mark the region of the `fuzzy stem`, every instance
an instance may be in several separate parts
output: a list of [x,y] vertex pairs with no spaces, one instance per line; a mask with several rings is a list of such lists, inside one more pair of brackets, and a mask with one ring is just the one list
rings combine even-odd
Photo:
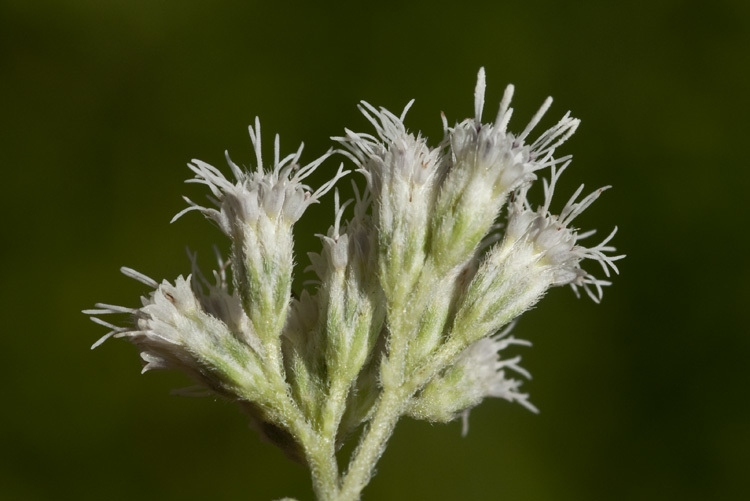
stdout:
[[362,490],[370,481],[375,465],[381,456],[397,422],[402,415],[410,399],[436,375],[443,369],[465,348],[467,343],[461,339],[454,338],[443,346],[427,364],[415,370],[405,383],[396,388],[385,389],[377,405],[377,409],[357,448],[351,461],[348,470],[341,483],[341,488],[336,501],[357,501]]
[[[269,381],[276,390],[272,399],[277,412],[275,417],[277,422],[285,424],[302,448],[307,463],[310,469],[314,491],[318,500],[323,501],[336,501],[339,487],[339,474],[335,451],[336,426],[332,426],[332,431],[323,430],[319,431],[310,423],[291,395],[282,363],[282,355],[280,337],[270,339],[266,347],[267,351],[266,355],[268,361],[265,367],[265,372]],[[345,392],[340,400],[345,401]]]
[[335,436],[328,436],[315,430],[305,418],[288,393],[279,404],[282,416],[286,420],[288,427],[302,447],[308,465],[310,469],[314,491],[318,500],[323,501],[333,501],[337,499],[339,480],[338,466],[335,455]]
[[369,483],[375,465],[385,449],[386,443],[390,436],[407,403],[408,399],[402,387],[384,392],[381,397],[375,414],[370,422],[350,463],[349,468],[341,483],[341,488],[335,501],[355,501],[359,499],[361,491]]
[[314,491],[319,501],[338,501],[339,483],[338,467],[335,456],[332,452],[335,448],[330,439],[321,437],[315,434],[311,438],[318,443],[309,447],[305,446],[305,452],[308,463],[310,467]]

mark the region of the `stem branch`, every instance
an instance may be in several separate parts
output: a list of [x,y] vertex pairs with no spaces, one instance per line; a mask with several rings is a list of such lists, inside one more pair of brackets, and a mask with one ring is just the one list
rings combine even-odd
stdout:
[[407,396],[401,386],[400,388],[384,391],[381,397],[375,414],[370,422],[349,466],[348,470],[342,481],[337,501],[355,501],[359,499],[360,493],[370,480],[374,466],[384,451],[385,445],[402,413],[407,402]]

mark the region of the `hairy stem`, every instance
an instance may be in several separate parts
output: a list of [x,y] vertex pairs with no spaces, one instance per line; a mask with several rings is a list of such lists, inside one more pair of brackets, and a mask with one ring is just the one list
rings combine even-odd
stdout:
[[341,488],[335,501],[355,501],[359,499],[361,491],[370,481],[375,465],[381,456],[397,422],[403,413],[411,398],[454,359],[466,346],[465,342],[455,338],[443,346],[428,363],[414,371],[410,376],[401,386],[394,388],[385,388],[377,405],[377,409],[364,434],[356,451],[350,463],[349,468],[341,483]]
[[355,501],[359,499],[361,491],[370,481],[374,467],[384,450],[386,443],[390,436],[407,403],[408,399],[402,387],[384,391],[377,406],[375,414],[369,424],[351,461],[347,472],[342,481],[337,501]]

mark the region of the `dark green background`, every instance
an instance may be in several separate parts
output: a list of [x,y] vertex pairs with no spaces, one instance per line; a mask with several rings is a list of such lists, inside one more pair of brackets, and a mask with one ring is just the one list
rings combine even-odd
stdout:
[[[629,255],[600,307],[557,288],[519,323],[516,333],[535,342],[521,353],[535,380],[525,385],[542,414],[537,416],[503,401],[487,401],[472,413],[470,435],[461,439],[459,426],[401,422],[364,498],[372,500],[483,499],[534,500],[749,499],[750,435],[747,308],[749,293],[747,230],[750,3],[745,1],[575,2],[349,2],[333,5],[309,2],[85,1],[0,1],[0,61],[2,196],[2,415],[0,426],[0,496],[4,499],[272,499],[288,495],[311,500],[308,473],[259,440],[235,406],[206,399],[171,397],[168,390],[187,384],[181,375],[157,372],[142,376],[134,347],[115,340],[90,353],[89,345],[105,332],[78,312],[98,301],[134,306],[145,287],[117,273],[126,264],[156,278],[173,278],[190,270],[183,246],[190,245],[208,262],[212,242],[227,246],[219,232],[194,213],[169,226],[171,216],[184,207],[180,194],[202,199],[200,187],[182,185],[186,161],[195,157],[222,166],[225,147],[245,165],[253,159],[245,127],[259,114],[267,137],[278,130],[288,152],[305,139],[307,160],[321,154],[345,126],[370,131],[354,106],[360,98],[398,111],[411,98],[418,99],[406,124],[439,138],[441,109],[451,122],[472,115],[474,78],[480,65],[487,66],[490,116],[508,82],[517,85],[516,114],[511,129],[519,131],[548,93],[556,97],[546,127],[569,109],[583,121],[578,133],[560,152],[576,154],[557,203],[582,181],[590,188],[614,185],[579,221],[581,228],[621,228],[614,244]],[[308,211],[298,227],[300,264],[332,217],[332,197]]]

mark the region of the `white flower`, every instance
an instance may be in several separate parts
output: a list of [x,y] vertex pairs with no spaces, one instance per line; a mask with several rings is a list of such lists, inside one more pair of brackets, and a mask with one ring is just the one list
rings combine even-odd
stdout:
[[347,173],[341,166],[333,178],[314,191],[302,181],[315,171],[332,153],[332,150],[307,165],[299,166],[299,161],[304,145],[300,145],[296,153],[280,158],[280,147],[279,136],[275,135],[274,150],[274,163],[269,171],[264,170],[261,149],[260,121],[256,118],[255,127],[249,127],[250,136],[256,155],[256,166],[254,171],[246,171],[237,166],[226,153],[227,162],[236,180],[233,184],[216,168],[197,159],[187,166],[195,173],[195,178],[186,182],[205,184],[211,190],[213,197],[208,198],[217,208],[209,208],[198,205],[185,197],[190,206],[177,214],[172,221],[176,220],[188,211],[197,210],[216,223],[227,236],[234,237],[233,231],[237,224],[255,226],[262,214],[272,222],[280,218],[290,225],[296,222],[310,205],[319,201],[320,197],[332,189],[336,182]]
[[375,127],[378,137],[346,129],[345,137],[334,138],[344,147],[367,181],[373,204],[373,225],[378,228],[377,237],[381,282],[384,290],[394,297],[401,297],[415,281],[425,259],[426,243],[444,166],[442,148],[429,148],[425,137],[408,133],[403,122],[406,114],[414,101],[410,101],[399,117],[383,108],[377,109],[364,101],[358,107],[363,114]]
[[545,201],[537,210],[533,210],[527,198],[528,187],[524,187],[517,192],[514,202],[509,205],[508,224],[503,245],[503,252],[507,252],[509,248],[527,246],[532,253],[539,269],[544,271],[550,286],[556,286],[569,284],[577,294],[577,287],[582,286],[589,296],[596,302],[600,301],[603,293],[602,286],[611,285],[608,281],[599,279],[581,268],[580,262],[585,259],[594,260],[600,264],[606,276],[610,277],[610,270],[619,273],[614,261],[624,258],[624,255],[612,256],[606,254],[617,250],[608,244],[616,233],[617,227],[600,243],[592,247],[586,247],[579,244],[581,240],[594,234],[595,230],[579,234],[577,229],[571,226],[572,221],[594,202],[609,186],[598,189],[581,200],[577,200],[585,186],[581,185],[566,203],[559,215],[555,215],[550,212],[550,207],[557,182],[569,163],[565,163],[558,171],[553,165],[550,181],[544,180]]
[[469,411],[487,397],[502,398],[511,402],[517,402],[534,413],[538,412],[537,408],[528,401],[528,394],[519,391],[522,381],[509,377],[507,369],[530,379],[531,375],[519,365],[522,357],[503,358],[501,352],[512,345],[532,346],[530,342],[507,335],[514,328],[512,324],[501,332],[493,336],[483,338],[473,343],[458,356],[452,366],[429,383],[412,405],[410,412],[414,418],[443,422],[451,421],[460,414],[464,418],[463,434],[467,434]]
[[509,107],[514,91],[514,85],[507,85],[495,121],[489,124],[483,124],[481,120],[483,111],[486,86],[484,68],[479,71],[475,94],[475,118],[465,120],[452,129],[448,129],[452,150],[457,168],[469,169],[472,175],[480,177],[491,186],[496,194],[506,193],[534,179],[534,172],[547,167],[559,164],[567,160],[570,156],[554,159],[553,154],[555,149],[566,141],[578,128],[580,120],[570,117],[569,112],[553,127],[545,131],[531,145],[525,142],[553,103],[549,96],[521,133],[516,135],[506,130],[514,109]]
[[[321,239],[323,246],[323,253],[319,256],[309,252],[309,254],[314,264],[310,266],[318,275],[322,281],[331,270],[344,270],[349,261],[349,236],[346,231],[346,227],[342,228],[342,220],[344,212],[349,205],[354,202],[354,199],[347,200],[342,206],[338,191],[336,189],[334,199],[334,223],[329,229],[327,235],[318,234],[317,236]],[[325,264],[318,261],[323,256],[326,260]]]
[[256,165],[253,171],[242,170],[227,156],[227,162],[237,182],[231,183],[217,168],[197,160],[187,166],[195,173],[195,178],[187,181],[206,185],[213,195],[208,197],[216,208],[202,207],[185,198],[190,206],[176,215],[173,222],[188,211],[197,210],[214,223],[232,240],[231,258],[233,278],[240,300],[262,343],[273,344],[277,348],[287,314],[294,260],[292,227],[308,207],[333,188],[334,184],[349,172],[340,166],[334,177],[314,191],[302,181],[311,174],[331,155],[331,151],[303,167],[298,164],[304,145],[294,153],[281,158],[279,136],[275,136],[273,166],[269,169],[264,168],[261,150],[260,121],[256,118],[254,127],[248,127],[256,157]]
[[580,266],[584,259],[598,261],[608,278],[611,271],[618,272],[615,262],[625,256],[608,256],[615,248],[608,245],[616,230],[599,244],[589,248],[578,244],[581,239],[591,235],[592,231],[581,234],[569,224],[595,200],[606,187],[596,191],[579,202],[575,202],[583,189],[582,185],[569,200],[558,216],[549,211],[556,183],[568,163],[560,169],[552,167],[551,182],[544,181],[545,203],[534,211],[527,199],[527,186],[516,191],[508,209],[508,221],[503,240],[492,246],[481,263],[461,302],[456,315],[453,332],[471,342],[492,334],[536,304],[551,286],[570,285],[576,293],[580,285],[596,303],[602,299],[602,287],[611,283],[595,277]]
[[509,194],[514,190],[536,179],[535,172],[565,161],[571,157],[553,158],[554,150],[567,140],[576,130],[580,121],[566,114],[556,125],[543,133],[531,145],[525,142],[551,105],[552,99],[548,98],[521,133],[516,135],[506,130],[514,109],[509,108],[514,89],[511,84],[505,90],[495,122],[488,124],[481,123],[485,92],[485,76],[483,67],[479,72],[475,93],[475,116],[449,128],[444,117],[444,129],[450,148],[447,172],[440,188],[440,195],[435,206],[432,224],[432,255],[439,256],[443,269],[455,266],[476,247],[495,222]]
[[[249,321],[237,304],[237,297],[229,295],[219,287],[214,287],[209,296],[197,296],[190,285],[191,277],[178,277],[174,284],[164,281],[160,285],[152,279],[129,268],[122,268],[122,273],[156,289],[147,296],[142,297],[142,306],[138,309],[98,303],[95,309],[83,311],[90,315],[120,314],[124,313],[130,315],[133,328],[119,327],[92,316],[93,321],[113,329],[91,347],[95,348],[110,336],[127,338],[139,348],[144,362],[143,372],[154,369],[176,368],[180,369],[210,389],[231,398],[247,398],[248,394],[260,398],[264,384],[260,360],[262,353],[260,344]],[[201,301],[215,305],[209,314]]]
[[[467,381],[471,381],[471,392],[479,396],[477,404],[485,397],[501,398],[511,402],[517,402],[534,413],[539,413],[538,409],[530,403],[528,394],[519,392],[522,381],[507,376],[506,368],[531,380],[530,373],[518,365],[521,360],[520,355],[506,360],[501,357],[501,352],[511,345],[531,346],[530,342],[506,336],[512,330],[514,323],[507,328],[496,335],[481,339],[470,346],[460,356],[457,364],[465,368]],[[466,435],[468,431],[468,418],[471,408],[466,408],[461,413],[463,421],[462,434]]]
[[229,330],[241,338],[258,353],[262,355],[262,347],[250,319],[243,309],[240,296],[237,291],[230,292],[226,274],[226,270],[229,265],[221,256],[217,248],[214,248],[219,269],[213,271],[214,283],[209,282],[202,272],[197,263],[197,254],[188,254],[192,267],[191,280],[192,290],[205,312],[225,323]]
[[346,136],[333,138],[346,148],[348,155],[357,165],[361,173],[366,177],[374,198],[382,198],[381,190],[385,188],[401,200],[405,199],[414,202],[414,191],[429,191],[434,189],[439,177],[441,166],[441,150],[427,147],[426,137],[409,133],[404,124],[404,119],[415,100],[411,100],[406,106],[399,117],[384,108],[378,109],[364,101],[358,106],[359,110],[375,128],[378,137],[345,129]]

